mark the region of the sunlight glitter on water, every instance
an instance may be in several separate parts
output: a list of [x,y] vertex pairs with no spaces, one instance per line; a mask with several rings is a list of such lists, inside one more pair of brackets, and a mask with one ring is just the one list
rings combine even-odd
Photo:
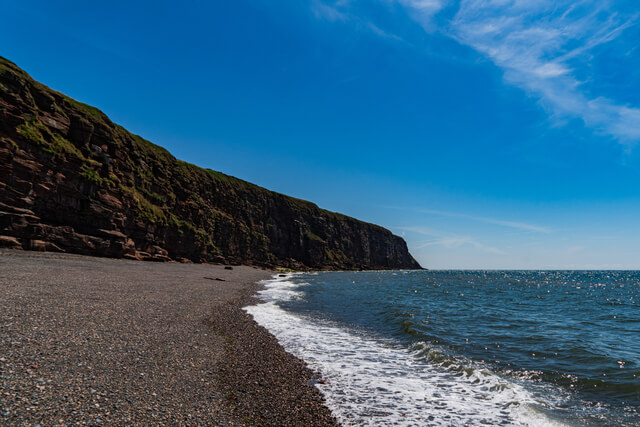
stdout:
[[416,347],[408,348],[344,328],[332,322],[313,320],[287,312],[278,306],[277,302],[303,297],[299,285],[284,279],[265,282],[266,289],[260,292],[260,296],[266,303],[245,308],[257,322],[274,334],[287,351],[305,360],[311,368],[322,374],[323,382],[316,385],[325,396],[329,407],[343,424],[350,425],[552,425],[555,423],[536,408],[541,403],[521,386],[496,376],[486,369],[453,370],[429,363],[422,355],[424,350]]

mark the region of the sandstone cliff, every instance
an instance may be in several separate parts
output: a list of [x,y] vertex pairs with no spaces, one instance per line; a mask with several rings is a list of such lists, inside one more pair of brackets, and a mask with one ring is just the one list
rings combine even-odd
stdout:
[[381,227],[318,208],[315,204],[276,193],[230,176],[178,160],[163,148],[153,144],[113,123],[99,110],[76,101],[37,82],[11,62],[0,57],[0,246],[147,260],[241,263],[302,269],[368,269],[421,268],[408,252],[405,241]]

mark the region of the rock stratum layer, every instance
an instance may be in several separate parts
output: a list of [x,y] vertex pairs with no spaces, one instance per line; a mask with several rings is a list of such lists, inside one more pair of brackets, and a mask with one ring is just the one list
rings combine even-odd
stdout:
[[315,204],[270,191],[239,179],[178,160],[167,151],[113,123],[100,110],[76,101],[37,82],[13,63],[0,56],[0,246],[37,250],[67,252],[98,256],[160,261],[214,262],[300,269],[416,269],[421,267],[409,253],[404,240],[381,227],[318,208]]

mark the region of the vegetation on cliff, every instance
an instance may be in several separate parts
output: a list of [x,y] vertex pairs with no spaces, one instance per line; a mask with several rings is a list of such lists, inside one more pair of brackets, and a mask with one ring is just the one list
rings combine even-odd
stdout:
[[315,204],[276,193],[239,179],[178,160],[166,150],[112,123],[106,115],[96,108],[80,103],[37,82],[10,61],[0,57],[0,245],[27,249],[64,251],[94,255],[154,260],[178,260],[200,262],[252,263],[258,265],[321,269],[366,269],[421,268],[408,252],[405,241],[381,227],[318,208]]

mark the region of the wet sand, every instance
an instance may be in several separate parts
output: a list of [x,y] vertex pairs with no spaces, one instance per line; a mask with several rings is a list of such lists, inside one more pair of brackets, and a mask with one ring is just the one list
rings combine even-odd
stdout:
[[257,281],[271,277],[272,272],[241,265],[229,270],[222,266],[208,265],[149,263],[61,254],[0,250],[0,425],[331,425],[335,423],[319,392],[309,384],[314,374],[299,360],[285,352],[273,337],[240,308],[254,301],[251,297],[258,288]]

